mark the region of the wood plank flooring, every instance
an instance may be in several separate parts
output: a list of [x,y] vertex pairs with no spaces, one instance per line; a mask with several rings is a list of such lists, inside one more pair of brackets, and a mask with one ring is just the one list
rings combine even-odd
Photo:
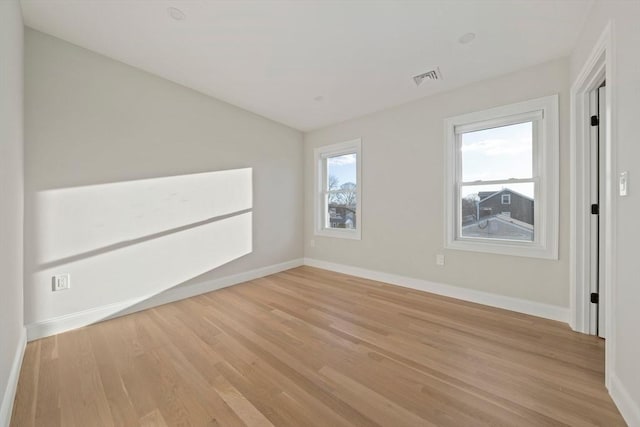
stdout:
[[603,385],[603,340],[573,332],[564,324],[317,269],[301,267],[275,275],[29,343],[22,368],[11,426],[313,426],[625,426]]

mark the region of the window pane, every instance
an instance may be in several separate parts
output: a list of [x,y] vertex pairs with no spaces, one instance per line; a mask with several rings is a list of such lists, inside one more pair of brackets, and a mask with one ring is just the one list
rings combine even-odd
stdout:
[[330,191],[327,198],[328,202],[328,228],[356,229],[356,217],[357,185],[356,174],[357,170],[356,165],[356,154],[354,153],[327,158],[327,189]]
[[333,193],[328,193],[328,228],[356,229],[356,206],[357,196],[355,184],[350,184],[349,189]]
[[497,185],[463,186],[461,193],[461,237],[468,237],[487,238],[526,241],[534,241],[534,183],[518,183],[520,184]]
[[357,185],[356,177],[357,173],[356,162],[356,153],[351,153],[327,158],[327,189],[330,191],[341,190],[345,186],[349,187]]
[[532,178],[533,157],[532,153],[533,125],[532,121],[518,124],[465,133],[461,134],[462,180],[466,182],[494,180],[504,180],[512,178]]

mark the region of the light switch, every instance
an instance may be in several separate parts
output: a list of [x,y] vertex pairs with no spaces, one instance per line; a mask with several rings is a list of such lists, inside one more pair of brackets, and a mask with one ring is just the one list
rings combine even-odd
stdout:
[[622,196],[627,196],[628,192],[628,173],[629,172],[625,171],[619,174],[619,195]]

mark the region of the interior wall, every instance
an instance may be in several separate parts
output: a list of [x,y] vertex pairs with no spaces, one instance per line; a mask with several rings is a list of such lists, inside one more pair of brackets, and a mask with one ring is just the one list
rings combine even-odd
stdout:
[[[8,402],[11,406],[10,397],[12,386],[9,382],[12,366],[20,345],[23,332],[23,221],[23,27],[20,6],[17,0],[0,1],[0,278],[1,299],[0,297],[0,403]],[[11,410],[10,406],[1,408],[1,412]],[[7,413],[0,413],[0,424],[4,422],[2,418]]]
[[640,1],[609,1],[594,3],[571,59],[571,81],[577,77],[606,25],[611,21],[614,45],[613,82],[607,89],[613,93],[613,135],[616,150],[614,154],[618,172],[628,171],[630,180],[628,197],[616,196],[617,212],[616,221],[614,271],[616,282],[614,300],[615,329],[611,338],[614,342],[614,386],[621,386],[623,391],[617,390],[627,401],[620,407],[630,425],[640,425],[640,341],[638,337],[640,290],[638,275],[637,247],[640,240],[640,228],[637,223],[640,210],[640,148],[637,123],[640,116],[640,104],[637,99],[640,94],[640,56],[637,51],[640,44]]
[[[184,286],[301,258],[303,254],[302,204],[302,133],[108,58],[31,29],[26,29],[25,52],[25,212],[25,320],[27,324],[162,292],[167,289]],[[71,289],[52,293],[52,274],[71,274]]]
[[[305,257],[451,285],[568,308],[569,280],[568,224],[569,158],[568,118],[569,108],[569,65],[567,59],[560,59],[515,73],[492,79],[305,134],[305,220]],[[547,260],[444,249],[444,129],[443,118],[545,96],[559,93],[560,111],[560,225],[558,260]],[[313,148],[349,140],[362,137],[362,241],[314,236],[313,213]],[[435,262],[436,254],[445,254],[446,265],[440,268]]]

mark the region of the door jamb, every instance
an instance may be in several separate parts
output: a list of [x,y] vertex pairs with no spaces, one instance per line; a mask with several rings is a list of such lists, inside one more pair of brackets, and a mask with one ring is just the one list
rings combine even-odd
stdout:
[[609,21],[572,86],[570,98],[571,105],[570,176],[570,196],[571,200],[570,213],[570,325],[574,330],[584,333],[589,333],[589,313],[590,221],[590,213],[588,208],[590,203],[589,122],[589,92],[606,79],[607,90],[606,111],[601,117],[606,123],[604,144],[605,168],[603,176],[606,189],[605,198],[600,203],[600,210],[605,212],[604,252],[605,330],[605,385],[610,389],[613,369],[615,342],[615,319],[613,312],[615,293],[615,272],[614,263],[615,257],[616,199],[617,191],[615,171],[615,130],[612,121],[615,117],[614,106],[615,88],[613,64],[614,49],[612,23]]

